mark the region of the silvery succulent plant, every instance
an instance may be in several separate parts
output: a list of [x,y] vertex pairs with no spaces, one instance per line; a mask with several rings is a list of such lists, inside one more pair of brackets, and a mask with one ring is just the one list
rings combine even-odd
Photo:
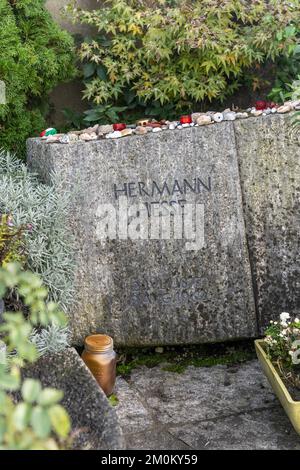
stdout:
[[35,174],[30,173],[27,168],[20,160],[6,152],[0,150],[0,213],[10,213],[13,217],[13,222],[17,225],[25,224],[30,226],[30,230],[26,232],[26,268],[40,275],[49,292],[49,299],[59,303],[60,308],[66,311],[73,299],[74,253],[71,233],[69,227],[69,194],[63,195],[56,190],[59,180],[58,175],[53,175],[52,183],[48,185],[40,183]]
[[70,346],[69,341],[70,335],[70,331],[67,326],[63,327],[59,326],[55,324],[52,324],[47,327],[40,330],[33,330],[33,331],[30,337],[31,342],[35,345],[37,349],[40,356],[53,353],[57,353],[61,352]]

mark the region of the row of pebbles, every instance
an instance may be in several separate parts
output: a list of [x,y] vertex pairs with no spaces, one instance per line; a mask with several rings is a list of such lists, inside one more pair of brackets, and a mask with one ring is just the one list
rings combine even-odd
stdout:
[[109,124],[105,125],[97,125],[78,131],[72,131],[65,134],[45,135],[42,139],[49,143],[56,143],[67,144],[79,141],[90,141],[102,139],[116,139],[127,136],[134,135],[143,135],[149,132],[156,133],[166,130],[178,130],[189,127],[194,127],[210,125],[214,123],[219,123],[223,121],[233,121],[237,119],[245,119],[249,117],[265,116],[270,114],[281,113],[287,113],[294,110],[300,110],[300,100],[286,102],[281,106],[275,106],[263,109],[258,109],[255,107],[249,108],[245,111],[241,112],[236,112],[226,108],[223,112],[217,112],[209,111],[205,113],[197,112],[191,114],[191,123],[182,123],[179,121],[167,121],[153,122],[147,119],[138,121],[137,125],[129,125],[122,130],[114,130],[114,126]]

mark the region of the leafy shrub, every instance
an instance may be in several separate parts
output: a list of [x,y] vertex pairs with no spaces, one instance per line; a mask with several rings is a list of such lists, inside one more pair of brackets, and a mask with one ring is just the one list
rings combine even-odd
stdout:
[[[0,449],[19,450],[30,450],[43,449],[54,450],[60,448],[70,431],[70,422],[68,414],[59,403],[63,396],[62,392],[53,388],[42,388],[39,380],[29,379],[21,380],[21,368],[27,364],[35,362],[38,356],[36,348],[30,340],[33,326],[54,323],[60,325],[65,324],[65,318],[63,313],[59,311],[54,303],[46,304],[47,290],[43,287],[41,279],[32,273],[22,271],[17,264],[8,264],[6,268],[0,268],[0,299],[4,296],[6,289],[16,288],[23,298],[25,304],[29,309],[29,316],[26,320],[22,312],[4,313],[4,324],[0,326],[0,331],[6,335],[5,340],[8,354],[1,355],[0,372]],[[22,399],[16,405],[10,393],[20,391]],[[11,352],[15,353],[9,356]]]
[[55,190],[59,180],[54,174],[51,186],[40,183],[35,175],[31,174],[22,162],[4,151],[0,152],[0,213],[11,213],[16,226],[31,224],[31,232],[24,231],[26,263],[26,267],[33,272],[40,274],[44,283],[48,289],[50,299],[58,303],[65,311],[73,298],[73,277],[74,270],[72,240],[69,227],[69,211],[68,207],[69,201],[68,195],[63,196]]
[[82,61],[86,88],[83,96],[92,101],[96,110],[91,112],[91,121],[97,117],[98,110],[108,112],[103,106],[127,106],[129,111],[140,106],[142,112],[146,105],[155,103],[159,114],[165,104],[172,104],[173,110],[190,109],[203,100],[224,99],[235,91],[241,82],[244,72],[251,67],[268,60],[273,61],[279,56],[288,57],[292,55],[297,43],[297,24],[299,19],[300,9],[298,0],[274,0],[267,2],[263,0],[244,1],[240,0],[159,0],[152,2],[137,0],[111,0],[93,11],[84,11],[71,4],[68,9],[77,21],[96,27],[99,33],[95,38],[87,39],[82,43],[79,53]]
[[26,138],[45,127],[44,115],[47,110],[47,94],[61,81],[66,81],[75,75],[74,63],[73,40],[66,31],[62,31],[54,21],[44,6],[45,0],[0,0],[0,78],[6,85],[6,105],[0,104],[0,148],[6,148],[19,152],[23,151]]
[[[276,69],[277,71],[274,84],[271,91],[267,97],[272,100],[279,103],[283,102],[290,96],[291,90],[291,85],[297,78],[300,74],[300,43],[295,48],[292,55],[289,57],[280,57],[276,64]],[[300,28],[297,33],[300,37]]]

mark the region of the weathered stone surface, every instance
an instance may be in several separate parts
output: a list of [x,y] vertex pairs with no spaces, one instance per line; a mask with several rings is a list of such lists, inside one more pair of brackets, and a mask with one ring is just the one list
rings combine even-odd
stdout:
[[40,359],[35,365],[28,367],[25,372],[25,376],[39,379],[43,386],[49,386],[60,389],[64,392],[64,397],[62,403],[68,411],[72,422],[72,431],[76,431],[74,440],[72,445],[74,449],[104,449],[115,450],[124,448],[124,442],[123,435],[118,422],[115,411],[110,405],[105,395],[100,388],[88,369],[74,349],[71,348],[59,354],[46,356]]
[[270,388],[257,361],[252,361],[239,366],[229,366],[221,365],[208,368],[197,368],[192,366],[188,367],[184,373],[178,374],[161,370],[157,367],[149,369],[145,367],[134,370],[131,375],[131,382],[142,397],[144,402],[161,423],[171,425],[178,425],[185,422],[189,423],[224,418],[231,415],[256,410],[260,408],[273,406],[277,404],[277,400]]
[[186,425],[175,427],[170,430],[173,436],[193,449],[222,450],[300,450],[300,441],[299,437],[291,427],[288,419],[283,410],[278,407],[248,412],[238,415],[231,416],[224,419],[213,421],[204,421],[194,426]]
[[134,433],[139,433],[153,427],[154,423],[149,412],[141,402],[141,398],[137,390],[130,387],[130,385],[122,378],[118,376],[116,388],[119,402],[116,408],[119,421],[123,423],[127,434]]
[[296,433],[272,391],[257,361],[253,360],[242,364],[204,368],[188,367],[184,373],[180,374],[163,371],[159,366],[149,369],[144,367],[134,370],[127,384],[124,379],[118,378],[116,390],[119,401],[116,410],[124,435],[128,449],[160,450],[181,449],[247,449],[251,450],[266,449],[274,450],[285,449],[300,449],[300,438]]
[[[197,343],[256,335],[256,322],[252,286],[245,234],[233,123],[225,122],[217,125],[183,129],[179,132],[165,130],[155,135],[133,136],[115,141],[79,142],[69,146],[47,145],[37,139],[28,140],[28,164],[47,180],[52,169],[61,175],[63,188],[74,188],[74,228],[78,249],[77,289],[78,293],[77,306],[70,314],[75,343],[81,343],[85,335],[95,332],[106,332],[112,335],[118,345],[147,345],[178,343]],[[98,240],[97,231],[99,206],[104,203],[110,203],[117,207],[121,193],[113,191],[122,189],[126,183],[128,204],[147,203],[147,208],[152,211],[164,201],[164,207],[170,207],[171,201],[177,209],[183,200],[187,203],[204,204],[204,227],[205,247],[195,251],[186,251],[186,240]],[[152,182],[165,189],[160,197]],[[139,181],[147,192],[138,193]],[[194,188],[196,178],[198,185],[195,192],[189,187]],[[183,190],[185,180],[190,185]]]
[[239,161],[244,208],[244,214],[255,289],[260,327],[262,331],[271,318],[276,319],[283,310],[292,313],[299,313],[300,307],[300,242],[300,132],[291,132],[291,115],[275,115],[256,119],[252,118],[245,121],[241,120],[234,123]]

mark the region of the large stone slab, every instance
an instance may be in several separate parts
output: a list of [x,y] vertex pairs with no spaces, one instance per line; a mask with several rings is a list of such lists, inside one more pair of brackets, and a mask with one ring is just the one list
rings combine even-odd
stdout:
[[[95,332],[106,332],[111,334],[119,345],[142,345],[196,343],[254,336],[256,332],[256,319],[242,208],[242,202],[233,123],[225,122],[219,125],[171,131],[126,138],[117,141],[107,140],[86,143],[78,142],[69,145],[47,144],[37,138],[28,140],[28,164],[47,181],[52,170],[59,172],[63,190],[73,189],[73,226],[78,249],[76,282],[78,292],[77,305],[70,314],[75,343],[81,343],[85,335]],[[118,207],[121,195],[125,198],[129,206],[140,202],[152,214],[160,207],[169,208],[171,203],[178,209],[180,205],[195,204],[204,205],[204,247],[196,250],[187,250],[186,240],[109,240],[104,242],[99,239],[99,208],[104,202]]]
[[291,114],[283,115],[267,116],[263,118],[252,118],[245,121],[238,121],[234,122],[243,196],[244,212],[248,242],[260,328],[261,333],[271,318],[276,319],[282,311],[287,311],[293,314],[298,314],[300,310],[300,193],[300,131],[291,132]]
[[119,401],[116,410],[124,435],[128,449],[158,450],[185,449],[240,449],[259,450],[257,449],[279,450],[300,449],[300,439],[294,430],[278,400],[272,391],[257,360],[253,360],[246,363],[197,368],[191,365],[181,374],[166,371],[157,366],[150,369],[143,367],[133,370],[128,381],[118,377],[116,391]]

